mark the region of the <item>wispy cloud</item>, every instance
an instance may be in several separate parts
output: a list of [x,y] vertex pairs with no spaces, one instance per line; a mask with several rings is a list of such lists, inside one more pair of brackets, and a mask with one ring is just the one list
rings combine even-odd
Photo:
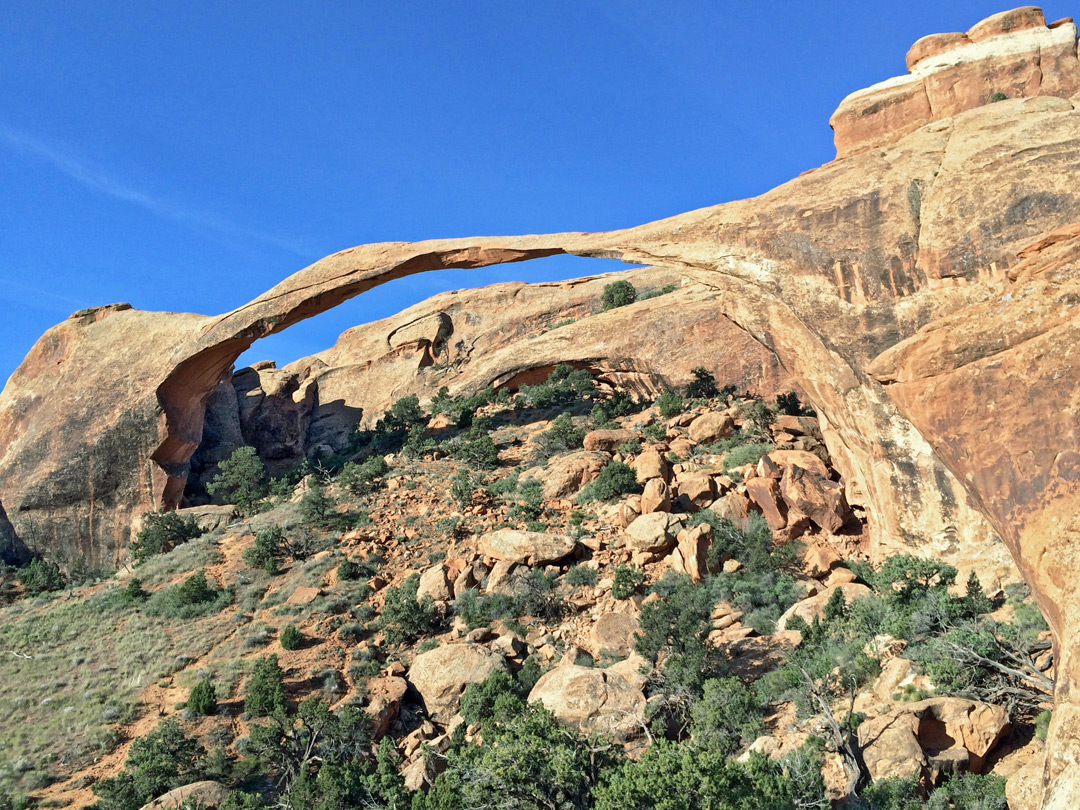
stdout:
[[268,244],[309,259],[313,252],[293,240],[274,234],[240,225],[211,212],[192,209],[165,198],[140,191],[78,156],[68,147],[47,142],[35,136],[0,123],[0,141],[13,151],[44,161],[68,177],[101,194],[139,206],[158,216],[193,228],[207,230],[231,237],[238,237]]

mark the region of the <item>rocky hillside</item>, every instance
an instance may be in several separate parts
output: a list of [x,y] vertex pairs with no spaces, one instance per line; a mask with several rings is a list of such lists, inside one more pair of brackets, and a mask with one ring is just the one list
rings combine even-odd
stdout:
[[[0,674],[7,685],[0,702],[13,730],[0,747],[0,785],[14,804],[132,809],[171,789],[156,807],[191,798],[203,807],[350,806],[479,807],[494,793],[506,807],[544,807],[544,792],[580,807],[655,807],[654,768],[676,782],[699,781],[701,793],[671,807],[740,807],[769,798],[778,807],[819,807],[858,796],[882,809],[955,797],[1004,808],[1004,777],[1038,758],[1050,695],[1048,631],[1012,570],[979,562],[979,573],[902,555],[873,570],[864,512],[850,505],[813,415],[787,394],[775,404],[718,390],[701,370],[684,396],[665,390],[651,407],[601,386],[586,372],[562,366],[514,395],[438,396],[427,411],[407,396],[351,439],[352,460],[266,482],[257,455],[239,451],[221,465],[214,488],[236,505],[195,507],[142,521],[130,569],[65,593],[60,573],[41,561],[22,571],[0,611]],[[1004,673],[1012,655],[1024,657],[1019,677]],[[916,803],[888,804],[896,794]]]
[[[1077,640],[1072,618],[1080,607],[1075,554],[1077,401],[1075,253],[1080,245],[1077,148],[1079,71],[1076,27],[1069,19],[1047,25],[1041,11],[1027,6],[983,20],[965,33],[934,35],[915,44],[908,56],[909,74],[849,96],[833,118],[839,158],[757,198],[708,208],[622,231],[367,245],[316,262],[244,306],[220,317],[135,311],[120,305],[79,313],[43,336],[0,395],[0,527],[11,555],[64,551],[68,560],[119,561],[131,540],[131,522],[144,511],[180,506],[191,479],[192,457],[205,440],[206,404],[232,372],[232,363],[252,342],[382,283],[411,273],[495,264],[563,253],[619,259],[680,277],[680,292],[772,353],[778,366],[747,359],[730,373],[781,368],[814,409],[846,502],[866,515],[865,553],[878,566],[907,553],[933,558],[992,553],[998,536],[1010,550],[1049,623],[1055,646],[1056,707],[1044,758],[1010,784],[1033,806],[1068,809],[1080,803],[1080,786],[1070,768],[1080,751],[1076,731]],[[285,417],[300,420],[312,384],[343,402],[337,414],[306,424],[294,454],[335,446],[347,408],[378,409],[409,389],[433,398],[434,368],[458,358],[436,354],[451,328],[467,333],[459,318],[441,309],[358,341],[352,358],[344,341],[336,357],[274,375],[255,368],[231,386],[257,402],[279,383],[297,407]],[[536,337],[539,351],[485,351],[449,392],[470,394],[565,360],[609,374],[629,368],[636,386],[656,368],[648,350],[666,330],[619,344],[638,363],[607,349],[606,313]],[[717,331],[695,329],[693,318],[673,321],[678,345],[700,347],[701,358],[722,353]],[[397,391],[387,380],[398,350],[409,369]],[[571,326],[580,330],[571,355],[556,333]],[[638,330],[667,300],[639,309]],[[372,375],[336,371],[370,363]],[[203,470],[223,459],[208,451]],[[370,402],[356,393],[371,386]]]

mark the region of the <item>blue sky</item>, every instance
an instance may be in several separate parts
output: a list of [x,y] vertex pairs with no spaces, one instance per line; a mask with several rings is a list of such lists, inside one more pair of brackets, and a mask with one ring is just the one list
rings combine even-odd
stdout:
[[[834,157],[828,117],[846,93],[902,72],[905,49],[924,34],[964,29],[1008,5],[972,1],[773,3],[552,1],[546,2],[239,2],[71,3],[19,0],[5,4],[0,33],[0,227],[0,381],[5,380],[42,332],[78,308],[124,300],[144,309],[218,313],[232,309],[319,257],[359,243],[457,236],[619,228],[761,192]],[[347,327],[390,314],[436,292],[514,279],[537,280],[603,271],[608,265],[565,257],[489,270],[402,279],[255,346],[245,359],[273,358],[285,362],[329,346]],[[1077,9],[1044,5],[1049,20]]]

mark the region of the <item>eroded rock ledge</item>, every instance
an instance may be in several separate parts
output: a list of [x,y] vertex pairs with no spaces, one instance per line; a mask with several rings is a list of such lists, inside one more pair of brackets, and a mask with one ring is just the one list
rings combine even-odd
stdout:
[[1080,91],[1080,62],[1077,58],[1077,28],[1070,17],[1047,25],[1041,8],[1028,6],[996,14],[963,33],[932,34],[917,41],[908,52],[906,62],[909,73],[852,93],[845,98],[829,122],[834,130],[838,159],[885,144],[932,122],[1005,98],[1028,98],[1038,96],[1069,97]]

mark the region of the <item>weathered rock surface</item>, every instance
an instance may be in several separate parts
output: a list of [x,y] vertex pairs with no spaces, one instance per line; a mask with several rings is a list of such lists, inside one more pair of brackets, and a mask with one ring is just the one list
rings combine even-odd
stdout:
[[566,664],[557,667],[542,675],[529,694],[528,702],[539,701],[561,721],[573,726],[585,733],[598,733],[610,736],[620,743],[641,732],[640,720],[644,714],[645,699],[641,691],[633,687],[621,676],[609,670]]
[[1048,736],[1046,766],[1047,788],[1042,807],[1066,807],[1080,797],[1073,761],[1080,751],[1080,640],[1075,619],[1080,609],[1080,563],[1074,552],[1080,542],[1080,455],[1076,450],[1080,436],[1080,295],[1080,226],[1073,224],[1017,253],[1022,261],[1008,272],[1012,283],[992,300],[974,305],[936,323],[878,358],[871,369],[911,421],[930,438],[937,452],[981,506],[1016,559],[1054,633],[1057,650],[1057,703]]
[[637,551],[656,553],[667,551],[675,545],[677,535],[684,526],[683,520],[674,515],[663,512],[655,512],[639,516],[625,530],[628,548]]
[[936,780],[941,774],[962,771],[982,773],[987,757],[1009,729],[1007,712],[999,707],[958,698],[936,697],[911,704],[886,715],[866,721],[859,727],[858,734],[865,764],[872,779],[877,780],[892,777],[925,776]]
[[571,553],[578,542],[571,536],[539,532],[532,532],[509,529],[501,529],[481,536],[478,542],[478,549],[480,553],[498,560],[529,565],[539,565],[559,561]]
[[467,643],[445,645],[416,656],[408,672],[408,679],[421,695],[429,717],[437,722],[446,723],[458,712],[461,694],[468,684],[485,680],[492,671],[506,669],[504,657],[479,644]]
[[602,452],[582,451],[551,459],[544,469],[531,471],[530,475],[541,482],[544,499],[550,500],[577,492],[582,487],[594,479],[611,460],[610,456]]
[[166,793],[143,806],[140,810],[173,810],[180,807],[188,802],[195,806],[209,810],[216,808],[229,797],[230,790],[219,782],[207,780],[193,783],[176,788]]
[[583,445],[586,451],[599,451],[614,453],[621,445],[630,440],[637,438],[636,432],[628,429],[604,429],[590,431],[584,436]]
[[849,605],[857,599],[868,595],[872,592],[868,587],[860,583],[848,582],[829,587],[812,596],[795,603],[783,614],[777,622],[777,630],[782,631],[786,629],[788,622],[792,616],[798,616],[809,624],[817,617],[823,616],[825,608],[834,591],[839,590],[843,592],[845,601]]
[[963,33],[935,34],[918,40],[907,53],[908,75],[890,79],[854,93],[843,100],[830,122],[833,128],[839,158],[894,141],[896,137],[946,117],[990,103],[1003,96],[1011,99],[1038,96],[1070,97],[1080,90],[1080,63],[1077,59],[1077,30],[1071,22],[1049,29],[1040,8],[1028,6],[994,15]]
[[852,515],[841,485],[793,464],[785,469],[778,488],[789,511],[795,511],[806,516],[823,530],[834,533],[840,530]]
[[731,436],[734,431],[734,420],[728,414],[712,412],[701,415],[689,425],[688,430],[691,440],[699,444],[710,444]]

